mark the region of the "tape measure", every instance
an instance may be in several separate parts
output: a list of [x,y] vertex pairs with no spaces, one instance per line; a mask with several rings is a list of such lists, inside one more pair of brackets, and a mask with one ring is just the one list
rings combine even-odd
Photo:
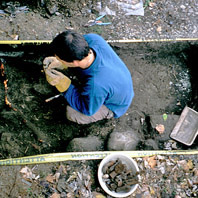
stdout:
[[88,160],[91,160],[102,159],[110,154],[115,153],[124,154],[129,156],[133,158],[139,157],[143,157],[157,155],[196,155],[198,154],[198,150],[155,150],[151,150],[149,151],[111,151],[81,152],[60,153],[48,154],[30,156],[18,158],[12,158],[8,159],[0,160],[0,166],[15,165],[25,165],[47,163],[57,162],[64,161]]
[[38,45],[43,44],[47,43],[46,44],[52,43],[51,42],[51,40],[0,40],[0,44],[40,44]]
[[[162,42],[179,41],[198,41],[198,38],[176,38],[174,39],[134,39],[118,40],[107,40],[108,43],[130,43],[147,42]],[[51,43],[52,40],[0,40],[0,44],[40,44],[38,45],[43,44],[47,44]]]
[[198,38],[177,38],[173,39],[136,39],[120,40],[107,40],[107,42],[112,43],[131,43],[146,42],[164,42],[179,41],[198,41]]

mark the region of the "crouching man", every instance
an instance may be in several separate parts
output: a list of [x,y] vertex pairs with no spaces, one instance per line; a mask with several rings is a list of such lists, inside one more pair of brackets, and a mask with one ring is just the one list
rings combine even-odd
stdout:
[[[129,107],[132,101],[134,94],[131,75],[126,66],[106,41],[100,35],[92,34],[82,35],[69,30],[61,33],[54,38],[51,44],[52,50],[53,48],[54,57],[46,57],[43,62],[46,78],[49,84],[56,87],[58,91],[62,93],[68,104],[66,112],[67,119],[80,124],[87,124],[104,119],[109,119],[113,117],[117,118],[123,115]],[[74,86],[69,78],[57,70],[71,68],[76,74],[80,82],[80,86]]]

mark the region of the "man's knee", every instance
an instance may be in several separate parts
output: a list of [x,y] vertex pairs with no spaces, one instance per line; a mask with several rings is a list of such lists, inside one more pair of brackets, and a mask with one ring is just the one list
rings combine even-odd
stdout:
[[74,121],[74,115],[76,114],[74,109],[68,105],[67,104],[66,111],[66,118],[71,121]]
[[89,116],[85,115],[80,112],[77,111],[68,105],[66,108],[66,116],[68,120],[75,122],[79,124],[87,124],[98,121],[104,119],[108,119],[112,118],[114,114],[113,113],[112,111],[108,109],[105,105],[101,105],[103,106],[99,109],[99,111],[94,114],[95,115]]

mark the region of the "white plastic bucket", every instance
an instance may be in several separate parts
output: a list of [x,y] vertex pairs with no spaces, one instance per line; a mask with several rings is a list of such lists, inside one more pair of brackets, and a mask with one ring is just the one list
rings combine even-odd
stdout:
[[[111,154],[104,158],[101,162],[98,169],[98,179],[101,186],[106,193],[113,197],[121,198],[122,197],[126,197],[134,193],[138,186],[138,184],[135,184],[131,186],[131,190],[128,192],[117,192],[109,190],[109,189],[106,184],[104,180],[103,182],[103,174],[102,170],[104,165],[110,161],[117,161],[115,160],[120,159],[124,165],[125,163],[126,165],[128,170],[132,170],[133,173],[139,172],[139,169],[136,162],[130,157],[129,156],[117,153],[113,154]],[[139,180],[139,175],[138,178]]]

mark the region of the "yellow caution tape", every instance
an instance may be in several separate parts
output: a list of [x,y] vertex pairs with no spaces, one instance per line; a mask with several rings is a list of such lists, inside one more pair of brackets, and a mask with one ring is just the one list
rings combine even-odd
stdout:
[[38,155],[25,157],[17,158],[12,158],[8,159],[0,160],[0,165],[22,165],[46,163],[58,162],[62,161],[87,160],[102,159],[108,155],[114,153],[118,153],[127,155],[131,157],[143,157],[157,155],[196,155],[198,154],[198,150],[156,150],[152,150],[150,151],[111,151],[81,152],[60,153],[48,154]]
[[[198,41],[198,38],[177,38],[173,39],[134,39],[118,40],[107,40],[107,42],[112,43],[130,43],[147,42],[159,42],[182,41]],[[46,43],[47,44],[51,43],[51,40],[0,40],[0,44],[42,44]]]
[[42,44],[46,43],[47,44],[51,42],[51,40],[0,40],[0,44]]
[[114,43],[131,43],[146,42],[164,42],[179,41],[198,41],[198,38],[177,38],[173,39],[135,39],[119,40],[107,40],[107,42]]

